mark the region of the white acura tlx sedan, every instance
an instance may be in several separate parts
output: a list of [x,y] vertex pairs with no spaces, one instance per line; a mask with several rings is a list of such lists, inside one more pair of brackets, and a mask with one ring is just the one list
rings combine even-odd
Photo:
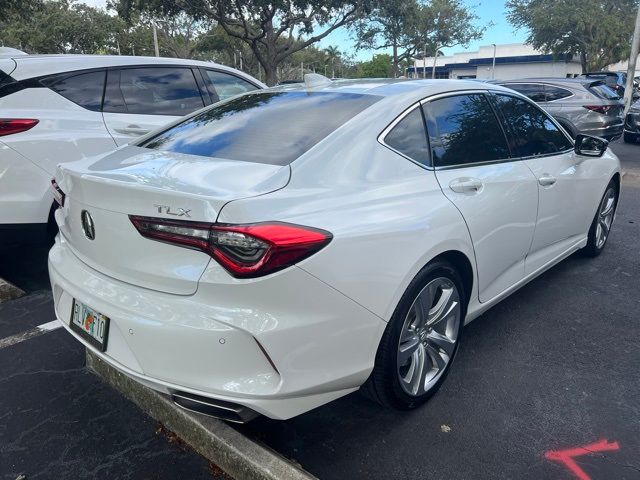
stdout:
[[416,408],[434,394],[445,378],[455,356],[465,324],[576,250],[595,257],[605,248],[620,192],[620,164],[603,139],[578,134],[575,143],[551,117],[524,96],[502,87],[467,81],[331,81],[314,79],[305,84],[248,93],[205,108],[106,156],[62,165],[53,184],[59,207],[55,215],[60,232],[48,258],[56,313],[69,332],[106,363],[150,387],[167,394],[181,407],[242,423],[259,413],[275,419],[287,419],[359,389],[383,405],[404,409]]

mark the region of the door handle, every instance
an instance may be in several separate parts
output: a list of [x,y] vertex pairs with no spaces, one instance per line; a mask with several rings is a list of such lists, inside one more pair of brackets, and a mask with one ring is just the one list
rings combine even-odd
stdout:
[[450,182],[449,187],[451,190],[457,193],[472,194],[476,194],[480,192],[483,188],[483,184],[480,180],[472,178],[459,178]]
[[137,125],[128,125],[127,127],[119,128],[115,128],[114,130],[119,133],[127,135],[135,136],[139,136],[144,135],[150,132],[150,129],[146,129],[141,127]]
[[538,180],[539,184],[544,187],[551,186],[555,184],[557,180],[554,176],[544,173]]

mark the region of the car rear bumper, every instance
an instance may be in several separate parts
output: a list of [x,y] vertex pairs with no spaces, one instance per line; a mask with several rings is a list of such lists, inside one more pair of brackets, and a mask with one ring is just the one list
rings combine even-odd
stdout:
[[602,127],[594,128],[589,128],[591,129],[581,131],[580,133],[601,137],[606,139],[611,140],[615,139],[621,136],[623,132],[624,125],[621,121],[619,124],[610,125]]
[[[49,269],[56,315],[70,333],[101,359],[130,377],[158,391],[172,395],[185,393],[239,405],[275,419],[286,419],[321,405],[355,390],[366,380],[373,366],[377,345],[387,324],[381,319],[335,290],[299,268],[292,267],[265,280],[223,285],[203,284],[194,295],[179,295],[164,293],[133,286],[106,276],[86,265],[75,256],[63,237],[59,235],[49,255]],[[69,328],[73,299],[82,303],[111,318],[106,352],[100,352]],[[242,291],[242,299],[230,293],[233,289]]]

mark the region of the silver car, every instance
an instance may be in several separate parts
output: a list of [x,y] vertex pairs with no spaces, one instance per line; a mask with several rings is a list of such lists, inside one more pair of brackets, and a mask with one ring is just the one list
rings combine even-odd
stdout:
[[602,137],[610,140],[620,137],[623,132],[623,114],[624,106],[620,97],[602,81],[582,78],[567,79],[549,78],[528,78],[524,79],[494,82],[512,89],[528,97],[537,103],[555,118],[573,138],[579,133]]

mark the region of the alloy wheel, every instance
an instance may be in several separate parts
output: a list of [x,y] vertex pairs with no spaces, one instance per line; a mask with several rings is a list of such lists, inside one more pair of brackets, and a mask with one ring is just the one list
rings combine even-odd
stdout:
[[446,277],[440,277],[431,281],[418,293],[407,314],[400,335],[397,357],[397,372],[401,387],[410,396],[418,397],[429,391],[445,371],[453,356],[458,339],[462,311],[459,292],[454,283]]
[[596,248],[601,249],[605,244],[609,234],[614,217],[616,201],[616,194],[615,189],[610,187],[606,192],[599,208],[595,236],[595,242]]

